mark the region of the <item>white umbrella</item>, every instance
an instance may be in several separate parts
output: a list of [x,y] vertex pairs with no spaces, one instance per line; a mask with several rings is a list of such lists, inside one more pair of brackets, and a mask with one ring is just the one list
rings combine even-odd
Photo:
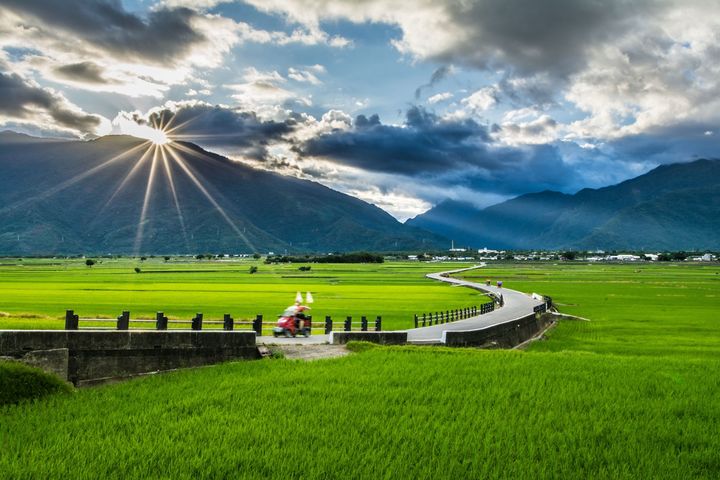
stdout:
[[307,292],[306,297],[306,301],[309,305],[310,304],[314,302],[311,292]]
[[298,291],[296,295],[295,302],[302,304],[303,303],[303,299],[302,294]]

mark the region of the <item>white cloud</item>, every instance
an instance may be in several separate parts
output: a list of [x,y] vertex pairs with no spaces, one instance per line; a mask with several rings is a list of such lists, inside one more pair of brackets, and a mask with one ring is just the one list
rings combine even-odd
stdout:
[[543,115],[535,119],[524,122],[515,123],[513,122],[505,122],[501,124],[501,129],[495,136],[501,142],[508,145],[520,145],[543,144],[549,143],[555,141],[558,137],[558,123],[548,115]]
[[450,99],[454,96],[451,92],[442,92],[444,93],[439,93],[432,96],[428,98],[427,102],[430,104],[434,104],[446,101]]
[[497,104],[497,89],[492,86],[490,87],[485,87],[476,91],[467,97],[462,99],[461,103],[474,112],[484,112]]
[[308,70],[303,70],[291,67],[288,70],[288,78],[296,81],[302,83],[308,83],[314,85],[319,85],[323,83],[315,74]]

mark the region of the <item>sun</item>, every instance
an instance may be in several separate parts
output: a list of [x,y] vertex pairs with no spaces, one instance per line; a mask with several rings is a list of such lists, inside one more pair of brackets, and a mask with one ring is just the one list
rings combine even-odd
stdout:
[[145,132],[147,139],[151,141],[155,145],[163,145],[168,144],[171,140],[166,134],[166,133],[159,129],[150,129]]
[[122,121],[119,125],[123,133],[150,141],[154,145],[158,146],[165,145],[171,142],[167,132],[163,129],[148,125],[141,125],[131,121]]

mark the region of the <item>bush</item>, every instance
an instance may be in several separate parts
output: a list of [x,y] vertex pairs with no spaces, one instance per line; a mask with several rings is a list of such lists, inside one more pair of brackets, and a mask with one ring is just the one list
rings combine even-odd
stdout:
[[134,269],[135,273],[139,273],[137,274],[141,273],[141,269],[139,267],[135,267]]
[[252,274],[256,273],[258,271],[258,267],[256,266],[251,266],[249,270],[249,273]]
[[88,258],[85,262],[85,264],[89,267],[93,266],[96,263],[95,260],[89,259]]
[[18,403],[40,398],[57,393],[67,393],[72,391],[72,387],[55,376],[44,372],[40,369],[28,366],[18,362],[0,361],[0,406]]
[[165,255],[164,260],[165,262],[169,261],[171,258],[172,257],[166,256]]
[[302,266],[298,268],[298,270],[303,271],[309,271],[311,270],[311,266]]

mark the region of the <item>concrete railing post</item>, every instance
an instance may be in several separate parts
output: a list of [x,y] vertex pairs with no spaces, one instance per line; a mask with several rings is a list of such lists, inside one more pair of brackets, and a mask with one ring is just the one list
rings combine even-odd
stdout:
[[378,332],[382,330],[382,320],[381,316],[377,316],[375,322],[375,331],[379,331]]
[[415,328],[418,328],[419,325],[418,316],[416,313],[414,316],[414,324]]
[[255,332],[257,337],[258,336],[262,336],[262,331],[263,315],[259,314],[257,314],[255,319],[253,322],[253,329]]
[[344,325],[344,331],[351,331],[352,327],[352,318],[351,316],[347,316]]
[[367,331],[368,329],[368,323],[367,318],[366,316],[362,316],[361,319],[361,331]]
[[65,330],[78,330],[79,326],[79,316],[74,314],[74,310],[66,310],[65,325]]
[[426,325],[426,315],[427,314],[423,313],[422,326],[425,327]]
[[164,316],[164,312],[158,311],[160,312],[156,312],[156,329],[159,330],[167,330],[168,326],[168,320],[166,316]]
[[234,320],[230,314],[224,314],[223,321],[223,329],[226,331],[233,331],[234,327]]
[[128,311],[123,311],[120,316],[117,317],[117,330],[128,330],[129,328],[129,322],[130,312]]
[[325,334],[328,335],[332,332],[333,324],[331,316],[326,316],[325,319]]
[[198,331],[202,330],[202,326],[203,314],[201,313],[197,313],[195,317],[192,320],[191,329],[197,331]]

